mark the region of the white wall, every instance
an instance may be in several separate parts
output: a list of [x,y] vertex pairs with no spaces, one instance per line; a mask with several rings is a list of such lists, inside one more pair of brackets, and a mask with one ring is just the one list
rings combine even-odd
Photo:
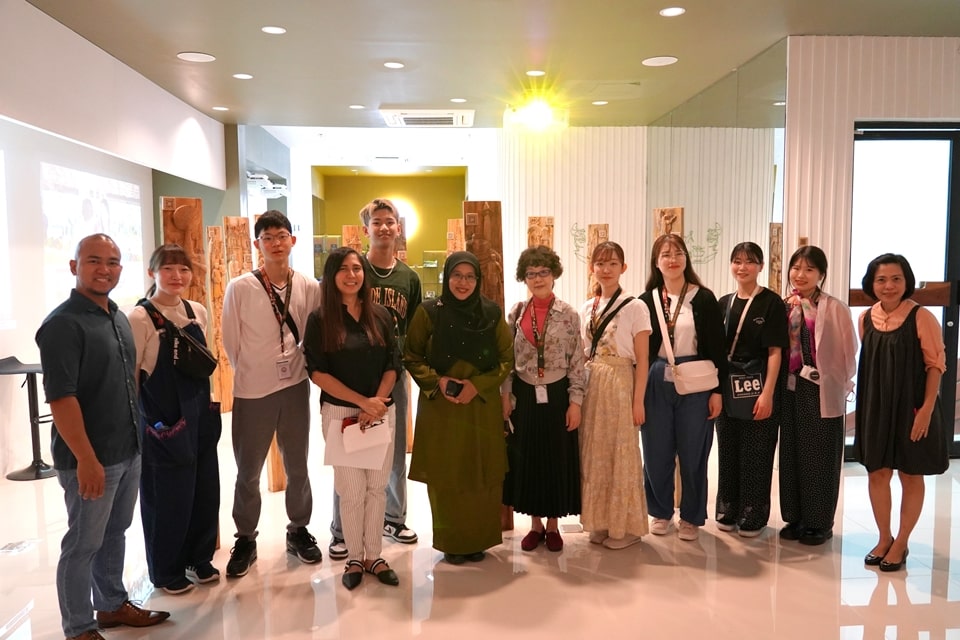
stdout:
[[769,224],[773,219],[775,175],[775,129],[652,127],[649,131],[649,180],[646,213],[646,231],[652,232],[651,212],[656,207],[684,206],[684,233],[698,276],[719,296],[732,290],[735,285],[729,271],[729,254],[738,242],[751,241],[761,245],[766,256],[769,245]]
[[[0,115],[7,117],[79,142],[127,160],[218,189],[226,189],[223,125],[184,103],[23,0],[0,0],[0,59],[5,61],[0,67]],[[171,64],[190,64],[174,60]]]
[[840,37],[802,36],[788,39],[787,118],[785,148],[784,258],[785,262],[803,235],[826,252],[830,269],[825,289],[844,298],[849,288],[849,256],[851,220],[854,121],[859,120],[960,120],[960,38],[864,37]]

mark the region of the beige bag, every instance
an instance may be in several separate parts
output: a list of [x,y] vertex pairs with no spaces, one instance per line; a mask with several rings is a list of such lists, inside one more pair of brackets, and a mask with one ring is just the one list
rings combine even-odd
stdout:
[[719,385],[718,370],[711,360],[695,360],[676,364],[671,342],[669,336],[660,299],[659,291],[655,291],[653,296],[668,362],[672,370],[676,392],[681,395],[687,395],[716,389]]

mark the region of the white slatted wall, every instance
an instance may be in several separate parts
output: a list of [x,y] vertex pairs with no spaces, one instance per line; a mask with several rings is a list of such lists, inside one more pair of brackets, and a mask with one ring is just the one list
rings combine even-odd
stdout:
[[576,306],[587,297],[587,266],[584,247],[577,251],[572,230],[576,227],[585,231],[587,224],[606,223],[610,224],[610,238],[624,246],[629,268],[622,281],[627,291],[641,293],[646,273],[650,230],[645,213],[646,149],[646,128],[606,127],[602,128],[574,128],[539,134],[504,131],[500,161],[503,184],[502,200],[504,244],[505,298],[508,306],[527,295],[525,285],[514,282],[518,255],[526,246],[528,216],[554,216],[554,246],[564,265],[565,273],[557,283],[557,296]]
[[808,237],[810,243],[824,248],[830,267],[825,289],[844,298],[849,288],[849,255],[851,219],[854,121],[861,120],[960,120],[960,38],[864,37],[802,36],[788,39],[787,121],[785,143],[784,264],[802,236]]
[[769,226],[772,216],[775,172],[774,129],[655,127],[648,129],[649,161],[647,206],[644,211],[646,232],[652,234],[652,210],[657,207],[684,206],[684,236],[692,255],[695,270],[702,280],[719,296],[733,289],[735,285],[729,273],[729,255],[733,246],[742,241],[756,241],[767,253]]

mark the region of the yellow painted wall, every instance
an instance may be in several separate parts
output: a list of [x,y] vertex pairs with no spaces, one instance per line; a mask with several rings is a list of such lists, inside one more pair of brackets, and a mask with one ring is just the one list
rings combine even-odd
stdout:
[[[424,250],[433,251],[445,251],[447,219],[461,217],[466,188],[465,176],[418,177],[324,176],[323,185],[326,230],[315,229],[315,234],[340,235],[343,224],[360,225],[358,213],[363,206],[375,197],[384,197],[394,201],[403,217],[407,217],[407,262],[412,265],[422,264]],[[364,236],[364,250],[370,244]]]

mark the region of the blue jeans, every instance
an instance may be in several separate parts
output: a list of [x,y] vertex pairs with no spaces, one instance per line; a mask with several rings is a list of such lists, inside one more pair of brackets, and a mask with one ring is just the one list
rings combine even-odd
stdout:
[[[395,524],[405,525],[407,509],[406,484],[406,441],[408,397],[405,384],[407,376],[405,371],[398,375],[392,394],[396,411],[396,429],[394,439],[393,459],[389,478],[386,489],[386,499],[385,520]],[[344,539],[341,520],[339,495],[334,490],[332,520],[330,528],[331,534],[334,538]]]
[[105,488],[103,497],[95,500],[83,500],[78,493],[76,469],[57,469],[58,481],[63,488],[68,517],[68,527],[61,544],[61,553],[57,568],[56,581],[64,635],[70,637],[98,627],[94,617],[94,611],[115,611],[129,598],[122,581],[125,550],[125,532],[131,523],[138,495],[141,469],[141,458],[139,454],[123,462],[105,467]]
[[[655,518],[671,519],[674,514],[674,481],[675,459],[679,458],[682,491],[679,516],[690,524],[701,526],[705,523],[707,499],[707,463],[713,440],[713,421],[707,418],[709,412],[708,403],[711,391],[685,395],[677,394],[674,383],[663,380],[667,361],[658,359],[651,365],[645,397],[646,422],[640,432],[643,446],[644,484],[649,515]],[[695,357],[676,358],[678,363]]]

